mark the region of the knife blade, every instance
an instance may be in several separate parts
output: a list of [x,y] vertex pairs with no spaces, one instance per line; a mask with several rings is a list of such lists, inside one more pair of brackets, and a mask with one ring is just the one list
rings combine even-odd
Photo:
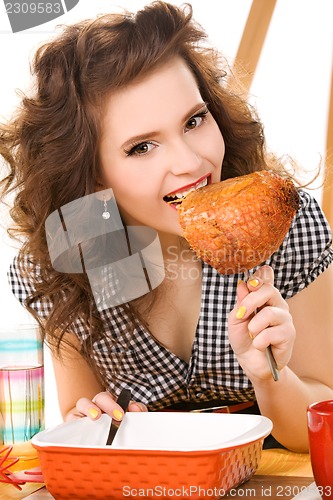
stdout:
[[[126,413],[129,403],[131,399],[131,391],[127,389],[123,389],[119,395],[116,401],[123,410],[125,414]],[[122,421],[123,420],[119,421],[112,419],[110,428],[108,436],[106,443],[106,445],[111,445]]]

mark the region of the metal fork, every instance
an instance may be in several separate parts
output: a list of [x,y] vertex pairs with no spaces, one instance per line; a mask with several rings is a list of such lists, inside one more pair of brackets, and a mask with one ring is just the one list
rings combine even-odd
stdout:
[[[276,361],[272,352],[272,349],[270,344],[265,350],[266,355],[271,372],[274,381],[278,381],[279,379],[279,373]],[[249,278],[249,274],[247,270],[244,273],[245,281],[247,282]],[[253,314],[257,314],[257,310],[255,310]]]

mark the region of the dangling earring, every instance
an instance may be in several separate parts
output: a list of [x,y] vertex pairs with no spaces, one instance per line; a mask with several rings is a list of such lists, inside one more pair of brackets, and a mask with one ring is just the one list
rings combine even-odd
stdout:
[[107,220],[108,219],[110,218],[110,212],[108,211],[107,202],[106,198],[104,196],[104,212],[102,214],[103,219]]

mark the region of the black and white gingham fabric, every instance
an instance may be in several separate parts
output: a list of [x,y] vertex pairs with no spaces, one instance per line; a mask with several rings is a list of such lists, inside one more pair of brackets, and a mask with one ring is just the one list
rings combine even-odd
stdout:
[[[240,367],[228,341],[227,328],[228,313],[235,306],[237,281],[245,275],[222,276],[203,262],[203,278],[201,312],[192,351],[192,355],[189,363],[184,362],[157,342],[144,327],[138,327],[129,341],[126,332],[127,315],[121,306],[100,312],[105,328],[105,337],[94,344],[93,358],[106,378],[105,383],[111,393],[118,394],[123,387],[130,388],[133,394],[133,399],[145,403],[152,411],[185,401],[200,403],[216,400],[240,401],[255,400],[255,395],[250,382]],[[275,275],[275,284],[284,298],[288,299],[310,284],[315,278],[329,266],[333,259],[330,228],[316,201],[306,192],[300,190],[301,204],[287,235],[279,250],[265,262],[273,267]],[[13,292],[23,304],[28,296],[31,288],[28,280],[22,278],[16,260],[9,270],[9,279]],[[40,301],[33,305],[41,316],[46,316],[53,305]],[[73,328],[77,336],[82,339],[87,335],[79,319]],[[115,364],[120,360],[120,367],[116,377],[111,372],[111,358]],[[39,272],[31,268],[31,272]]]

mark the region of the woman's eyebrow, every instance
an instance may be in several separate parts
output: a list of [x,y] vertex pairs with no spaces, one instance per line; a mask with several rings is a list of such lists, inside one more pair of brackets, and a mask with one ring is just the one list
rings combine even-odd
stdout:
[[153,138],[155,137],[160,133],[157,131],[151,131],[153,132],[148,132],[135,136],[134,136],[127,140],[122,144],[121,148],[124,149],[131,145],[142,141],[147,140],[148,136],[149,138]]
[[[125,149],[132,144],[135,144],[148,138],[152,139],[158,135],[160,133],[157,131],[151,131],[134,136],[128,139],[122,144],[121,149]],[[182,119],[182,122],[186,122],[189,118],[198,112],[202,110],[207,109],[207,105],[205,102],[201,102],[197,104],[190,110],[186,114]]]
[[207,103],[205,102],[201,102],[196,105],[184,116],[183,121],[184,122],[185,122],[194,115],[199,112],[203,110],[207,110]]

